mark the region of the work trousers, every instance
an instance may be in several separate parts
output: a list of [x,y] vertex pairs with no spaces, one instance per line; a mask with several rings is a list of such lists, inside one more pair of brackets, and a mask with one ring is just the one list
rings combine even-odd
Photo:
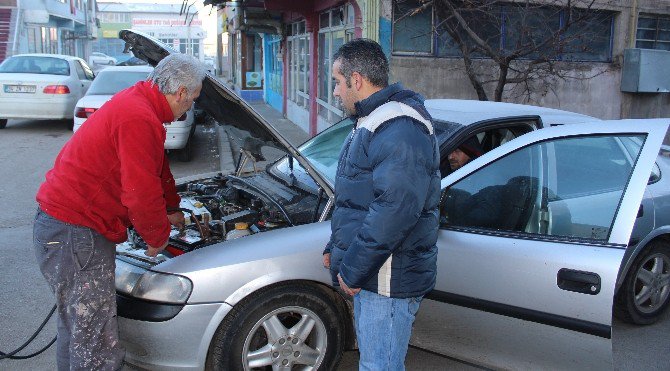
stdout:
[[85,227],[62,222],[39,210],[35,218],[33,239],[36,256],[40,269],[56,298],[57,310],[57,365],[59,371],[72,370],[116,370],[121,369],[125,352],[119,343],[116,313],[115,284],[115,245],[97,232]]

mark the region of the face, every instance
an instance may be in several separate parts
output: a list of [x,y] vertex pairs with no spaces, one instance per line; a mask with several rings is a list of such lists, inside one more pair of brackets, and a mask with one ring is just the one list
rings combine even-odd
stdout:
[[450,165],[451,169],[455,171],[464,165],[469,161],[470,161],[470,157],[462,151],[459,149],[455,150],[449,154],[448,158]]
[[173,113],[175,116],[175,120],[182,116],[184,114],[191,108],[193,104],[195,99],[197,99],[201,92],[202,84],[199,84],[195,90],[191,93],[187,92],[186,88],[182,86],[178,90],[175,94],[174,106],[172,107]]
[[338,59],[333,64],[333,78],[334,88],[333,95],[340,100],[341,104],[346,116],[350,116],[356,113],[354,104],[358,101],[357,94],[352,82],[351,87],[347,87],[347,81],[344,75],[340,74],[340,60]]

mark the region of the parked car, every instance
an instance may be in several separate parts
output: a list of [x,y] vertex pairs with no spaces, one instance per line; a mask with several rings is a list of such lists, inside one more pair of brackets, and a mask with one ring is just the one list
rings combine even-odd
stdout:
[[[508,369],[612,369],[612,305],[632,322],[651,323],[667,306],[670,283],[669,208],[670,160],[657,154],[668,128],[669,119],[606,121],[563,111],[512,104],[431,99],[425,104],[433,117],[443,165],[437,285],[425,298],[414,326],[412,344],[449,356],[488,367]],[[245,172],[244,159],[235,174],[211,176],[181,184],[182,208],[189,211],[191,224],[183,231],[173,230],[167,249],[155,258],[144,256],[145,243],[131,231],[129,241],[117,246],[116,281],[120,336],[127,351],[126,362],[149,369],[335,369],[342,351],[355,346],[350,300],[332,287],[329,272],[321,266],[322,251],[329,239],[335,174],[341,144],[351,132],[353,123],[346,118],[295,149],[277,130],[227,87],[208,75],[203,85],[200,104],[215,120],[236,127],[246,159],[262,160],[264,146],[284,149],[287,155],[271,163],[264,171]],[[143,33],[125,30],[119,36],[153,64],[170,52],[162,43]],[[449,153],[471,137],[480,142],[485,153],[452,173],[447,158]],[[487,224],[476,218],[457,218],[469,200],[472,207],[486,206]]]
[[210,73],[215,76],[216,76],[216,59],[213,57],[205,57],[204,60],[204,62],[209,73]]
[[[3,88],[0,92],[0,129],[5,128],[8,119],[42,119],[55,120],[72,119],[73,109],[78,99],[86,93],[95,75],[85,61],[76,57],[52,54],[21,54],[10,57],[0,64],[0,84]],[[73,125],[70,120],[68,126]]]
[[[133,85],[139,81],[146,79],[153,68],[147,64],[138,66],[113,66],[100,71],[87,93],[77,103],[74,109],[74,122],[73,131],[77,131],[89,117],[116,93]],[[166,135],[165,148],[169,150],[178,150],[178,160],[183,161],[190,161],[193,143],[192,138],[195,129],[193,108],[185,114],[166,126]]]
[[147,65],[149,64],[145,61],[139,58],[133,56],[123,61],[119,62],[116,63],[117,66],[130,66],[143,65]]
[[92,52],[89,57],[89,63],[90,65],[95,67],[97,65],[115,65],[117,62],[116,58],[112,57],[100,52]]

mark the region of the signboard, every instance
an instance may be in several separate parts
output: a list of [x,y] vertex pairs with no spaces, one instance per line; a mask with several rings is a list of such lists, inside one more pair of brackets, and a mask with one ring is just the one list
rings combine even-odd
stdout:
[[153,26],[189,26],[189,21],[191,26],[202,26],[202,20],[195,18],[191,21],[190,16],[188,23],[185,19],[185,16],[177,18],[166,19],[148,18],[132,18],[132,27]]

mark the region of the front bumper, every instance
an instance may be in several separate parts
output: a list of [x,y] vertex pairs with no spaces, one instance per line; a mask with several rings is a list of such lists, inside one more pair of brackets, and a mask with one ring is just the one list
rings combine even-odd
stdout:
[[[215,332],[224,317],[228,314],[232,307],[224,303],[214,303],[177,306],[166,306],[182,308],[173,316],[169,312],[171,308],[162,308],[170,319],[157,322],[125,318],[130,307],[138,314],[143,310],[141,301],[131,298],[124,298],[125,302],[119,302],[119,314],[118,321],[121,344],[126,350],[125,361],[142,368],[154,370],[200,370],[204,369],[208,349]],[[155,320],[155,315],[150,315],[149,320]],[[157,313],[154,308],[149,313]]]

